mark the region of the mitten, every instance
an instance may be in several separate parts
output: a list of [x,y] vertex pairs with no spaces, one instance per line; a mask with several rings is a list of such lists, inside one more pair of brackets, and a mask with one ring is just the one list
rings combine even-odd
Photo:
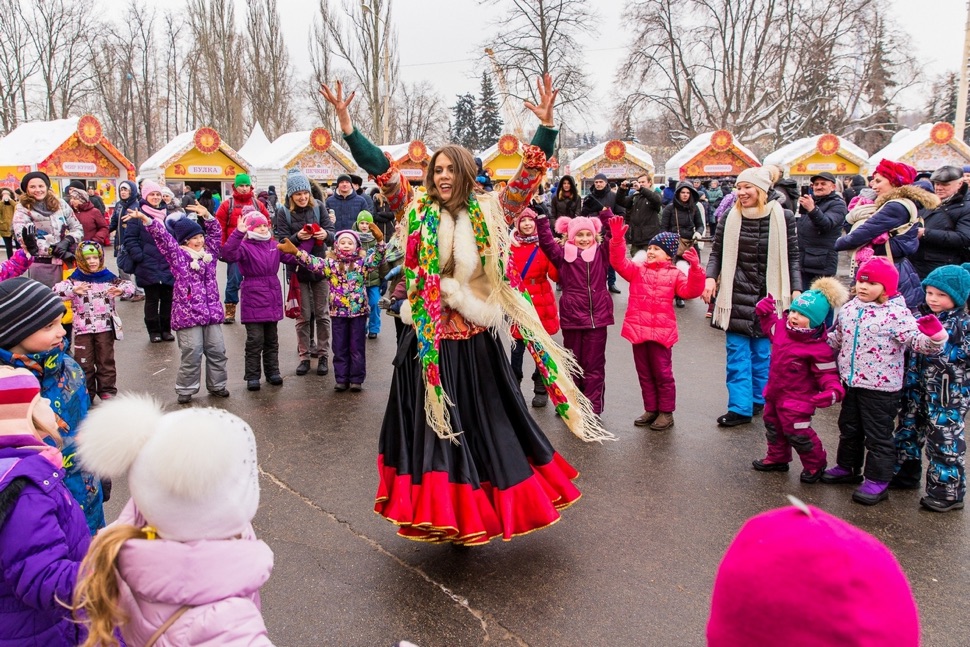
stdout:
[[682,256],[683,260],[687,261],[691,266],[699,266],[700,262],[698,252],[691,246]]
[[384,240],[383,232],[375,224],[371,222],[372,223],[368,223],[370,232],[374,235],[376,241],[381,242]]
[[39,252],[37,241],[36,227],[32,224],[28,224],[22,229],[21,236],[23,246],[26,252],[32,256],[37,256]]
[[823,408],[832,406],[840,400],[840,394],[834,390],[830,389],[816,394],[811,397],[811,401],[816,407]]
[[884,232],[872,240],[872,245],[881,245],[885,243],[889,240],[889,232]]
[[296,255],[299,250],[290,239],[286,238],[276,246],[280,252],[292,255]]
[[947,338],[947,334],[938,318],[934,315],[930,314],[919,318],[917,321],[918,330],[935,341],[941,341]]
[[624,238],[625,234],[629,228],[625,223],[623,216],[612,216],[607,219],[607,223],[610,228],[614,240],[620,240]]
[[766,316],[776,312],[776,304],[775,300],[771,294],[769,294],[759,301],[756,306],[755,311],[758,316]]

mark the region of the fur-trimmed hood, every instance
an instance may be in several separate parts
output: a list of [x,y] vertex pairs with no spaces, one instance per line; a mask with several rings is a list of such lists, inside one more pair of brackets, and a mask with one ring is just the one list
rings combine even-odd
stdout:
[[882,207],[886,203],[892,200],[907,199],[917,204],[917,207],[923,207],[930,210],[935,209],[940,205],[940,200],[935,194],[913,185],[906,185],[894,189],[888,193],[878,197],[875,203],[877,209]]

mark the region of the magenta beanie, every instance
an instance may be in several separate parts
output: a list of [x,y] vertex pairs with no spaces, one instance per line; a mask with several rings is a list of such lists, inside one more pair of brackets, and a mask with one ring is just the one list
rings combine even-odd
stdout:
[[871,283],[883,284],[887,297],[894,297],[898,292],[899,273],[893,264],[886,257],[874,256],[860,266],[857,272],[856,281],[863,281]]
[[908,581],[891,551],[873,536],[817,508],[803,505],[767,511],[748,520],[730,545],[716,574],[707,631],[708,647],[918,647],[920,636],[918,612]]

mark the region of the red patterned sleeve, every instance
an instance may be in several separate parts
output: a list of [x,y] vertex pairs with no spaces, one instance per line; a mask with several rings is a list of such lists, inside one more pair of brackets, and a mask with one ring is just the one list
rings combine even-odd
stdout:
[[413,196],[413,189],[410,183],[401,173],[399,167],[387,156],[391,163],[390,168],[383,174],[376,176],[371,176],[387,200],[389,208],[395,215],[395,220],[400,221]]
[[523,145],[523,160],[516,173],[499,195],[499,200],[504,212],[507,223],[511,225],[515,217],[527,206],[540,183],[545,175],[547,164],[546,155],[540,147],[531,145]]

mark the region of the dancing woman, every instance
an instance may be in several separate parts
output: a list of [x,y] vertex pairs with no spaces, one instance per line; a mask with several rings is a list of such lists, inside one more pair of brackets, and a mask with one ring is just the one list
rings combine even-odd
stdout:
[[355,93],[344,97],[341,84],[320,91],[334,107],[347,144],[356,162],[373,177],[398,219],[406,219],[405,277],[408,297],[400,316],[408,325],[395,357],[393,378],[379,441],[379,483],[374,510],[400,527],[398,535],[422,541],[480,545],[500,535],[505,541],[559,521],[559,511],[581,497],[572,481],[579,473],[555,451],[530,415],[498,334],[501,327],[515,325],[529,346],[558,413],[577,436],[587,441],[611,439],[570,377],[576,361],[547,334],[527,295],[516,289],[517,275],[507,276],[509,223],[524,208],[543,177],[558,132],[553,128],[554,89],[548,75],[538,85],[540,102],[524,104],[541,122],[531,145],[524,146],[523,165],[499,195],[474,192],[476,166],[472,154],[463,147],[448,144],[432,154],[423,186],[415,190],[388,158],[353,126],[348,107]]

